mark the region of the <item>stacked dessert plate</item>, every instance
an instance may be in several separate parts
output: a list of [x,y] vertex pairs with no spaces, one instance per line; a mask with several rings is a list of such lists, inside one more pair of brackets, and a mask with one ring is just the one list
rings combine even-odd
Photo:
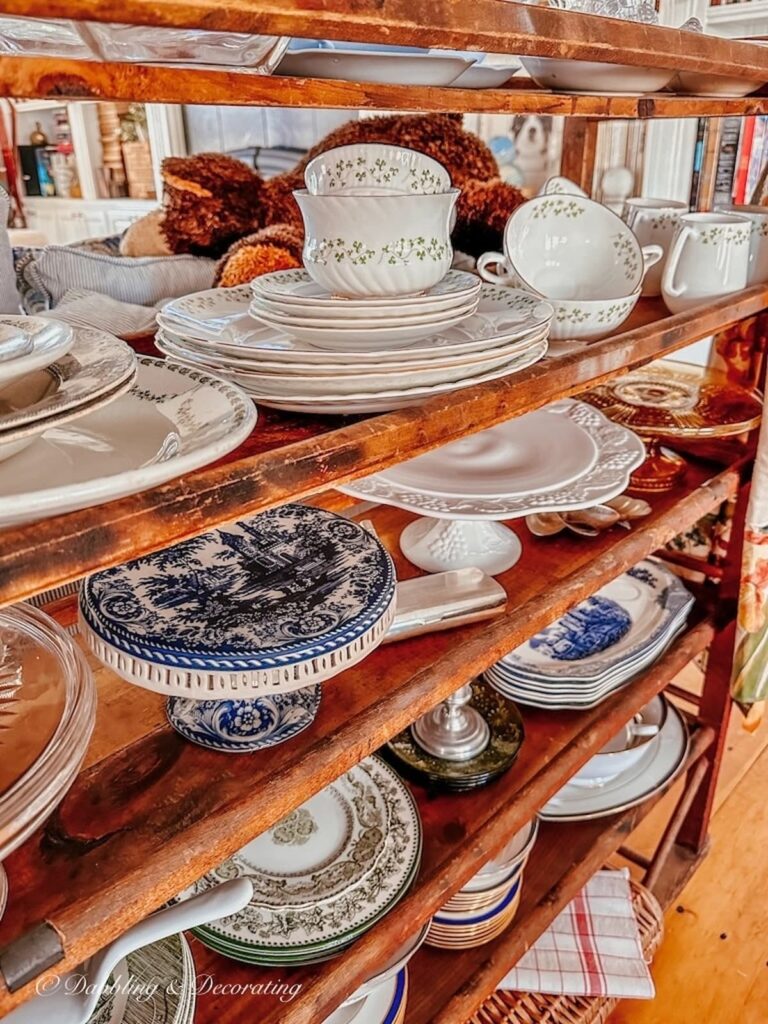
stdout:
[[693,598],[678,577],[657,562],[645,560],[623,574],[506,656],[486,672],[485,677],[500,693],[521,703],[555,710],[593,707],[655,661],[682,630],[693,603]]
[[113,336],[102,331],[80,328],[74,331],[67,325],[39,317],[1,317],[0,325],[5,336],[0,346],[18,355],[0,360],[0,462],[22,451],[46,432],[84,416],[111,402],[130,388],[136,376],[136,358],[131,348]]
[[419,868],[422,838],[420,817],[410,792],[393,771],[378,758],[371,755],[181,894],[181,900],[237,876],[251,879],[255,892],[249,905],[241,912],[193,929],[200,942],[223,955],[244,963],[284,967],[320,962],[339,954],[387,913],[405,895]]
[[[168,304],[158,316],[157,345],[168,357],[192,366],[207,367],[238,384],[260,404],[288,410],[323,414],[385,411],[419,403],[430,397],[521,370],[546,355],[551,306],[522,291],[479,284],[476,276],[455,270],[423,295],[389,299],[343,299],[327,294],[302,270],[289,270],[256,278],[253,302],[249,289],[243,287],[198,293]],[[266,305],[287,309],[286,295],[296,310],[310,310],[300,328],[271,314],[269,326],[251,316],[257,303],[264,322]]]

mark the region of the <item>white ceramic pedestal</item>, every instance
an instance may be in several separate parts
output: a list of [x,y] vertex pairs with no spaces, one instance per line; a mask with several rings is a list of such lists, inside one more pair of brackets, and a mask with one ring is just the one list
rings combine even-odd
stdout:
[[490,575],[497,575],[509,569],[516,564],[522,552],[521,543],[514,532],[499,522],[447,519],[420,518],[404,529],[400,537],[400,548],[406,558],[421,569],[434,573],[472,567],[480,568]]

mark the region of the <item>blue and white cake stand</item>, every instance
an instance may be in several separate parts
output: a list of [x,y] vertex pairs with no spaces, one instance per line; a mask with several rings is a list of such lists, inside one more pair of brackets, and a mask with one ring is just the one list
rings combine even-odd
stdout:
[[297,504],[290,504],[88,577],[80,593],[80,629],[96,656],[127,681],[170,697],[167,711],[172,725],[186,738],[212,749],[249,752],[279,743],[306,728],[313,721],[320,701],[320,684],[364,658],[383,640],[394,616],[396,579],[392,560],[378,539],[358,524],[329,512]]

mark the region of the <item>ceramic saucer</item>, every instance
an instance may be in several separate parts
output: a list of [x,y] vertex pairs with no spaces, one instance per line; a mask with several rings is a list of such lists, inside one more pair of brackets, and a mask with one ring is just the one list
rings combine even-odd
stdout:
[[193,700],[174,696],[168,700],[166,711],[171,725],[185,738],[206,748],[236,753],[252,753],[281,743],[299,734],[314,721],[320,701],[321,689],[319,684],[287,694],[277,694],[246,700]]
[[599,818],[632,808],[659,792],[671,783],[683,768],[689,750],[689,734],[684,718],[674,705],[669,702],[667,717],[655,741],[632,768],[618,775],[601,786],[586,788],[568,783],[540,810],[540,816],[546,820],[576,821]]
[[476,788],[498,777],[510,768],[518,754],[524,738],[523,722],[514,704],[501,696],[487,683],[476,679],[472,684],[472,697],[468,705],[479,712],[490,728],[490,739],[485,749],[470,760],[461,762],[444,760],[429,754],[415,742],[410,727],[389,741],[385,749],[388,757],[403,774],[425,785],[452,790]]

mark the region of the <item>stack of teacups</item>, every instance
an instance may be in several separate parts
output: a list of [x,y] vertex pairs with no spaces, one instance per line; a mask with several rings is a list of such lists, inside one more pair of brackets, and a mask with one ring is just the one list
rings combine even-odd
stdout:
[[[663,250],[658,244],[641,246],[631,229],[608,208],[583,196],[564,194],[536,196],[516,209],[508,220],[504,235],[504,254],[486,253],[478,260],[478,272],[488,282],[524,288],[546,299],[556,309],[549,336],[556,339],[594,340],[611,333],[627,319],[637,303],[646,272],[663,258]],[[488,268],[494,264],[498,267],[495,272]]]
[[426,941],[428,945],[448,949],[473,947],[490,941],[501,933],[512,921],[517,911],[521,894],[523,871],[538,832],[538,819],[534,818],[527,826],[514,835],[498,856],[490,861],[457,892],[433,917]]

